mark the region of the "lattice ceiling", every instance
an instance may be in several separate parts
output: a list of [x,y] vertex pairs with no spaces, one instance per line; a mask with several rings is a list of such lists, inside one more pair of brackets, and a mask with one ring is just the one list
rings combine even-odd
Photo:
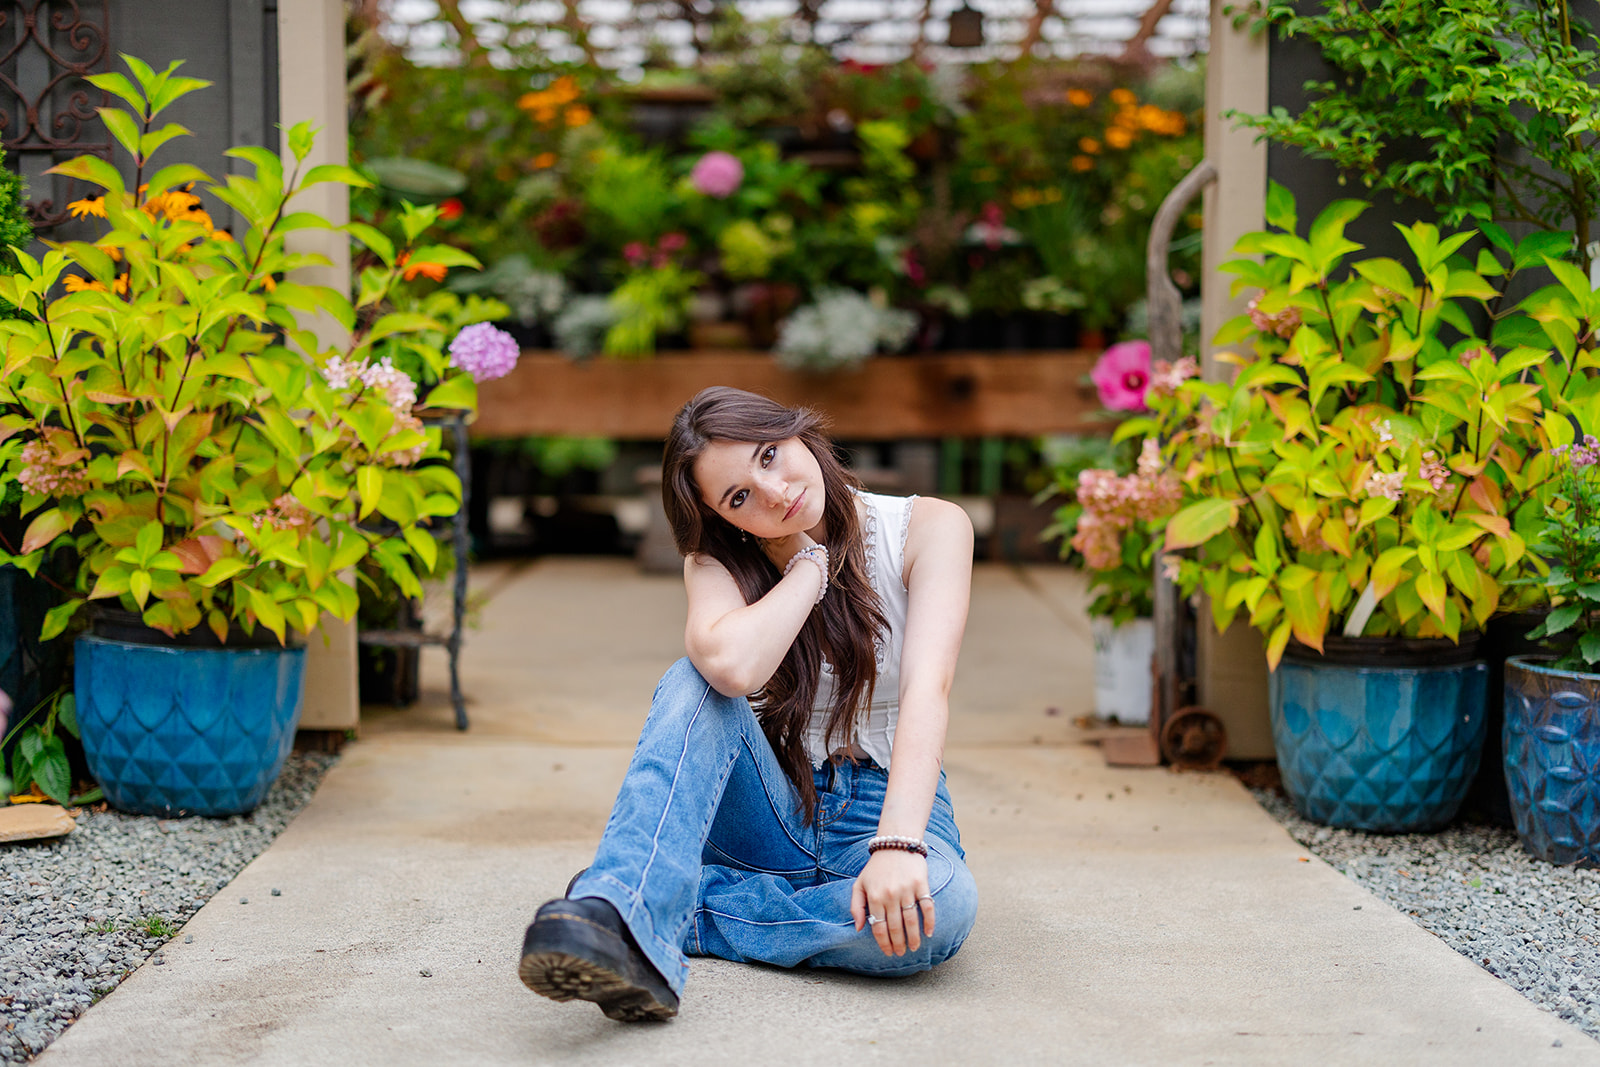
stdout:
[[[872,64],[907,58],[921,37],[923,57],[934,62],[968,62],[1013,58],[1041,9],[1033,0],[970,0],[970,6],[982,13],[984,45],[974,48],[950,48],[946,43],[950,15],[964,4],[958,0],[730,0],[744,17],[750,21],[803,17],[802,7],[816,12],[809,32],[838,56]],[[589,44],[599,62],[628,76],[637,73],[651,50],[687,67],[695,62],[695,21],[713,12],[715,0],[634,3],[627,0],[458,0],[460,15],[472,23],[481,43],[495,48],[509,31],[520,42],[536,44],[553,58],[575,61],[583,57],[561,24],[575,15],[589,27]],[[1152,0],[1041,0],[1046,6],[1034,54],[1062,57],[1121,53],[1152,8]],[[421,63],[452,63],[458,59],[453,31],[440,18],[439,0],[366,0],[384,13],[386,34]],[[1209,0],[1171,0],[1144,45],[1153,57],[1183,57],[1206,51]]]

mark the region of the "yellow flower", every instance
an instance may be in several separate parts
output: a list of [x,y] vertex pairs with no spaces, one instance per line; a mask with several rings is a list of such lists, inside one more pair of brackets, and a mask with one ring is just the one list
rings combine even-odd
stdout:
[[113,286],[114,291],[119,295],[126,295],[128,291],[130,278],[128,274],[124,273],[118,275],[114,281]]
[[1094,168],[1094,161],[1089,157],[1084,155],[1080,155],[1072,158],[1069,164],[1074,171],[1081,172],[1086,172]]
[[213,229],[209,235],[212,239],[221,242],[230,242],[234,239],[228,231],[217,229]]
[[268,292],[273,292],[276,288],[276,282],[272,275],[269,274],[262,276],[261,281],[263,288]]
[[100,251],[106,255],[114,262],[120,262],[122,258],[121,249],[114,245],[106,244],[101,244],[94,246]]
[[556,165],[558,158],[555,152],[542,152],[534,156],[531,162],[535,169],[547,169]]
[[1126,106],[1136,104],[1137,98],[1135,94],[1126,88],[1118,88],[1112,90],[1110,94],[1111,100],[1120,106]]
[[81,218],[92,216],[104,219],[107,215],[104,202],[104,195],[99,197],[82,199],[69,203],[68,209],[75,218]]
[[105,292],[106,288],[102,283],[84,278],[78,275],[70,274],[64,277],[63,281],[65,289],[69,293],[91,290]]
[[1079,139],[1078,146],[1083,153],[1091,155],[1099,153],[1101,149],[1101,144],[1098,140],[1087,137]]
[[1082,88],[1075,88],[1067,90],[1066,97],[1067,101],[1075,107],[1084,108],[1093,103],[1094,97],[1092,93]]
[[1107,144],[1116,149],[1126,149],[1133,143],[1134,137],[1132,132],[1120,126],[1113,126],[1106,131],[1105,139]]
[[568,127],[580,127],[588,124],[592,119],[592,112],[587,106],[577,105],[568,109],[565,115],[565,120]]

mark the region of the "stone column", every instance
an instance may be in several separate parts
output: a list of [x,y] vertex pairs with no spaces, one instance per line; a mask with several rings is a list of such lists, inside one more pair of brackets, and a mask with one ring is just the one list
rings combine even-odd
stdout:
[[[307,165],[348,162],[344,52],[343,3],[339,0],[280,0],[278,7],[278,79],[281,123],[284,129],[307,119],[320,129]],[[348,730],[358,727],[357,626],[324,616],[323,625],[308,639],[305,703],[300,724],[301,729]],[[288,246],[295,251],[319,252],[333,262],[330,267],[307,268],[296,273],[297,280],[350,291],[350,260],[348,239],[341,231],[301,229],[288,235]],[[329,181],[312,187],[295,200],[296,210],[316,212],[339,226],[348,221],[348,198],[345,186]],[[343,346],[349,338],[338,322],[320,314],[312,326],[324,344]],[[288,165],[292,157],[281,134],[279,148]]]
[[[1222,323],[1246,310],[1248,299],[1229,298],[1232,275],[1219,272],[1220,265],[1235,257],[1232,248],[1241,235],[1263,228],[1268,155],[1265,143],[1255,143],[1255,130],[1234,130],[1232,122],[1221,116],[1231,109],[1260,114],[1268,109],[1268,47],[1265,34],[1252,38],[1244,29],[1234,30],[1231,17],[1222,13],[1227,0],[1211,0],[1204,136],[1207,155],[1218,167],[1218,179],[1203,193],[1202,300],[1201,350],[1205,377],[1215,379],[1232,372],[1230,365],[1216,362],[1210,340]],[[1275,755],[1269,721],[1264,647],[1260,635],[1241,618],[1222,634],[1215,629],[1207,605],[1198,614],[1198,701],[1222,720],[1227,731],[1229,759],[1270,759]]]

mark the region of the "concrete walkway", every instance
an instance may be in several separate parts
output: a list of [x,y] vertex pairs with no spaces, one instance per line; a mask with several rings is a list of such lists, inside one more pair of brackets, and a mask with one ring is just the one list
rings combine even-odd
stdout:
[[640,576],[625,560],[553,560],[479,569],[473,583],[487,599],[464,656],[474,727],[464,736],[451,729],[441,659],[425,662],[426,701],[404,712],[375,709],[309,806],[272,847],[201,911],[165,950],[166,965],[142,967],[36,1061],[44,1067],[172,1065],[883,1064],[1600,1064],[1600,1045],[1539,1008],[1298,847],[1229,776],[1107,769],[1071,724],[1091,701],[1090,657],[1079,580],[1064,570],[980,567],[950,734],[948,778],[982,900],[978,924],[960,955],[931,974],[896,982],[696,960],[679,1019],[664,1025],[617,1025],[586,1004],[557,1005],[527,992],[514,975],[521,934],[534,909],[590,859],[657,676],[681,651],[682,583]]

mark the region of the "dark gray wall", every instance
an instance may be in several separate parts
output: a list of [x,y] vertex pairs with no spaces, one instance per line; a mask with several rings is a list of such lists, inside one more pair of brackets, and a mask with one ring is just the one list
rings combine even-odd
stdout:
[[[1413,200],[1397,201],[1392,192],[1367,189],[1358,179],[1350,178],[1341,185],[1339,171],[1331,162],[1307,157],[1296,148],[1269,142],[1267,157],[1268,178],[1285,186],[1295,195],[1302,232],[1323,206],[1340,198],[1366,199],[1374,205],[1346,230],[1349,237],[1367,246],[1364,255],[1394,256],[1406,261],[1406,245],[1393,226],[1433,218],[1430,206]],[[1292,114],[1299,114],[1312,99],[1304,87],[1307,82],[1331,80],[1337,72],[1324,61],[1317,46],[1302,39],[1287,40],[1275,37],[1269,43],[1269,110],[1281,106]],[[1422,145],[1400,145],[1390,152],[1397,159],[1424,152]],[[1296,9],[1309,14],[1322,9],[1318,0],[1297,0]]]
[[[87,186],[43,173],[51,165],[86,151],[114,158],[130,183],[134,180],[131,161],[120,147],[109,148],[110,139],[92,108],[108,102],[73,69],[126,71],[118,53],[133,54],[159,71],[176,58],[184,61],[179,73],[214,83],[178,101],[158,118],[158,123],[178,122],[194,134],[171,141],[154,156],[154,167],[175,162],[191,162],[220,180],[231,171],[249,173],[249,164],[223,156],[224,150],[239,143],[278,147],[277,0],[49,0],[0,0],[0,110],[6,113],[7,162],[27,179],[30,199],[44,216],[59,215],[69,201],[94,193]],[[54,240],[77,238],[101,232],[96,225],[65,222],[39,231]],[[206,205],[219,225],[230,225],[231,212],[216,203]],[[34,11],[37,36],[28,37],[25,16]],[[40,118],[29,131],[26,113],[31,106]],[[80,123],[73,114],[91,116]]]
[[[1398,201],[1392,192],[1366,189],[1356,177],[1340,184],[1338,171],[1330,162],[1308,158],[1297,149],[1269,143],[1267,165],[1269,179],[1280,182],[1296,195],[1302,229],[1315,215],[1318,209],[1332,200],[1349,197],[1367,199],[1374,205],[1346,232],[1367,247],[1366,255],[1388,255],[1409,262],[1406,245],[1394,228],[1394,223],[1407,224],[1420,220],[1434,221],[1431,206],[1409,199]],[[1313,44],[1304,41],[1273,38],[1269,43],[1269,107],[1283,107],[1293,115],[1302,111],[1311,98],[1303,86],[1309,81],[1329,80],[1336,75]],[[1574,17],[1600,28],[1600,0],[1572,0],[1571,9]],[[1424,158],[1428,146],[1417,143],[1396,144],[1384,159]],[[1541,283],[1542,279],[1531,274],[1507,294],[1513,301]],[[1297,0],[1296,9],[1309,14],[1322,8],[1318,0]],[[1511,225],[1507,227],[1515,237],[1530,231],[1532,227]]]

